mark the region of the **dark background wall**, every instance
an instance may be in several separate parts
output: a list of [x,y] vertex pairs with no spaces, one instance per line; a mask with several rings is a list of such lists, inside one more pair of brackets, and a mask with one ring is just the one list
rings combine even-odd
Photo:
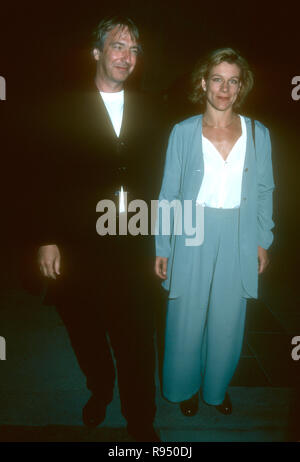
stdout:
[[276,271],[297,283],[298,226],[299,164],[299,120],[300,102],[292,99],[292,78],[300,73],[298,26],[300,7],[271,3],[240,2],[236,5],[231,2],[149,1],[143,2],[139,0],[106,2],[101,1],[69,2],[57,1],[36,3],[27,2],[1,6],[0,49],[0,75],[5,77],[7,84],[7,100],[0,102],[1,127],[1,160],[2,238],[6,267],[2,281],[9,279],[18,249],[31,226],[26,222],[25,190],[30,188],[36,172],[34,164],[24,167],[30,148],[30,139],[34,142],[36,125],[28,123],[39,100],[50,99],[61,91],[83,88],[88,78],[93,75],[94,65],[89,54],[91,32],[98,22],[104,15],[116,12],[124,13],[136,20],[142,32],[144,47],[144,56],[138,70],[136,80],[146,91],[164,95],[166,102],[175,121],[196,113],[198,109],[189,105],[186,98],[187,78],[196,60],[210,49],[223,46],[236,47],[249,61],[255,73],[255,87],[243,111],[260,120],[270,128],[273,142],[275,179],[277,187],[275,195],[275,217],[277,221],[277,232],[274,245],[274,251],[278,262]]

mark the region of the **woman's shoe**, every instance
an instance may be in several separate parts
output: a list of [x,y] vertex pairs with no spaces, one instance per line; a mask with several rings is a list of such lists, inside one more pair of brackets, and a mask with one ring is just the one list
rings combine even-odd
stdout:
[[214,407],[221,413],[225,415],[228,415],[232,413],[232,404],[228,393],[226,393],[224,400],[221,404]]
[[180,407],[181,411],[184,416],[193,416],[197,413],[198,409],[199,398],[198,391],[197,393],[190,398],[190,399],[180,402]]

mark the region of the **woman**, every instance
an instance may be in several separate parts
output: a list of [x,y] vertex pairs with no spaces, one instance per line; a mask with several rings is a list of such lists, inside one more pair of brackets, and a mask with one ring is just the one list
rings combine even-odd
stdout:
[[270,139],[268,129],[259,122],[255,121],[255,130],[250,119],[238,114],[238,110],[253,85],[252,74],[245,59],[232,49],[226,48],[212,52],[205,61],[198,65],[193,76],[193,101],[205,103],[204,115],[192,117],[176,125],[171,134],[168,147],[160,200],[169,203],[177,199],[184,208],[188,202],[192,203],[193,213],[202,206],[204,238],[201,245],[187,244],[186,231],[165,235],[161,233],[156,236],[156,261],[155,272],[163,281],[163,287],[169,291],[163,371],[163,394],[169,401],[178,402],[184,415],[192,416],[197,412],[199,389],[206,404],[213,405],[223,414],[232,413],[232,405],[227,390],[240,356],[243,340],[247,298],[257,298],[258,274],[262,273],[268,264],[268,249],[273,240],[272,197],[274,186],[272,168]]

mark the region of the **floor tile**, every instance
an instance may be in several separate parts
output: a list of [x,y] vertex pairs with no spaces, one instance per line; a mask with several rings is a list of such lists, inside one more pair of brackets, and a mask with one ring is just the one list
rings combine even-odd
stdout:
[[298,312],[285,312],[281,311],[276,313],[276,317],[283,327],[286,333],[290,334],[292,336],[300,336],[300,314],[298,309]]
[[253,353],[249,347],[248,343],[247,342],[247,334],[244,335],[242,350],[241,355],[242,358],[247,357],[253,357]]
[[247,357],[241,357],[237,368],[231,382],[231,386],[237,386],[258,387],[269,386],[271,385],[263,371],[254,357],[251,358]]
[[275,316],[267,307],[262,301],[253,299],[248,301],[247,307],[246,328],[246,332],[250,331],[265,332],[279,332],[283,333],[284,329],[277,318]]
[[121,428],[114,428],[104,427],[93,429],[89,429],[84,427],[76,426],[51,425],[45,426],[4,426],[0,426],[0,441],[5,442],[125,442],[123,443],[133,441],[131,437],[128,434],[125,427]]
[[288,334],[272,333],[250,332],[247,336],[247,341],[250,347],[254,352],[256,358],[273,386],[290,387],[294,387],[300,376],[300,361],[294,361],[291,355],[293,347],[291,344],[292,337]]
[[259,429],[246,431],[238,430],[231,431],[224,428],[223,430],[206,430],[206,429],[190,431],[182,429],[183,430],[177,430],[161,431],[161,436],[163,441],[172,442],[282,442],[286,441],[286,434],[284,429]]

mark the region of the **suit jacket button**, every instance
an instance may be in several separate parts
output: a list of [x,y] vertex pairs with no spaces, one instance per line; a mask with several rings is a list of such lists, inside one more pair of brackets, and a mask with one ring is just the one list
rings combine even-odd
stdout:
[[246,201],[246,197],[245,198],[244,196],[243,201]]
[[245,172],[249,171],[248,170],[248,168],[245,168]]

